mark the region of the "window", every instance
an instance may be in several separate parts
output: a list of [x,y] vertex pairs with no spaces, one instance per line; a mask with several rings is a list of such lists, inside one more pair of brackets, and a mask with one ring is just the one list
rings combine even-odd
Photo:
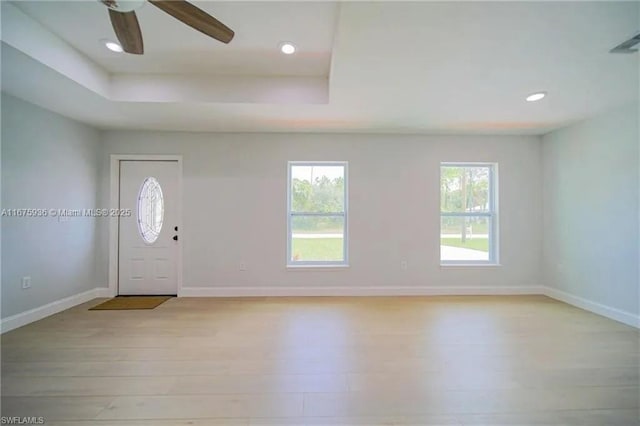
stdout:
[[496,193],[497,165],[493,164],[469,163],[441,163],[441,193],[440,208],[441,212],[440,249],[441,264],[497,264],[498,260],[497,239],[497,201]]
[[157,239],[161,230],[163,222],[164,211],[163,194],[159,183],[154,177],[148,177],[143,182],[139,192],[137,208],[138,222],[138,226],[140,234],[144,241],[149,244],[153,244]]
[[287,266],[344,266],[348,264],[347,239],[347,162],[289,162],[288,179],[288,229]]

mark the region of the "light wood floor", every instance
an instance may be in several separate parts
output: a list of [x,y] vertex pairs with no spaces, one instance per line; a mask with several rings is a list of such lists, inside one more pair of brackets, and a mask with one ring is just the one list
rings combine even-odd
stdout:
[[98,300],[2,335],[2,416],[45,416],[48,425],[104,426],[203,425],[557,425],[639,425],[639,333],[635,329],[541,296],[482,297],[173,299],[151,311],[88,311]]

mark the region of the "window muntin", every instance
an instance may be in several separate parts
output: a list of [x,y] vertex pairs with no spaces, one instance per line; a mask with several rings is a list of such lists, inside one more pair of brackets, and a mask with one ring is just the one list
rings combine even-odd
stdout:
[[288,227],[287,266],[344,266],[348,264],[347,238],[347,162],[289,162],[288,175]]
[[161,231],[164,217],[164,205],[163,194],[159,182],[153,177],[147,177],[143,182],[140,189],[138,199],[137,208],[138,226],[139,232],[143,240],[148,244],[153,244],[157,239]]
[[497,264],[498,260],[497,252],[497,220],[496,173],[497,165],[486,163],[441,163],[440,188],[441,193],[440,202],[441,219],[440,246],[440,256],[441,264]]

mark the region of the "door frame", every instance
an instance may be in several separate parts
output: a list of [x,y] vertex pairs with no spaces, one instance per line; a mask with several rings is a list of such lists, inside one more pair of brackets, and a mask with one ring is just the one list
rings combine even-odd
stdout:
[[[183,170],[182,155],[146,154],[110,154],[110,196],[109,205],[111,209],[119,209],[120,189],[120,161],[173,161],[177,162],[178,172],[177,193],[178,197],[177,216],[178,229],[180,230],[180,241],[184,241],[183,233],[182,210],[182,190]],[[108,272],[108,287],[110,296],[115,297],[118,293],[119,248],[119,217],[109,217],[109,249]],[[183,244],[179,242],[178,247],[176,271],[177,273],[177,293],[179,297],[183,286]]]

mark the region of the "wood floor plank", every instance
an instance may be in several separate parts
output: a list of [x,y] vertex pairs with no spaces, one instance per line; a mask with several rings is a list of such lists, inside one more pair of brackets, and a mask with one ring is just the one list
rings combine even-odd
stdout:
[[178,378],[170,377],[49,377],[2,377],[2,396],[109,396],[132,395],[154,395],[167,394],[174,385]]
[[96,418],[109,420],[120,419],[146,419],[153,420],[157,419],[188,418],[220,418],[265,417],[294,417],[302,415],[303,394],[288,394],[252,395],[244,394],[201,395],[175,396],[135,396],[115,398],[107,408],[99,413]]
[[178,395],[192,394],[243,393],[247,394],[256,393],[294,393],[317,392],[348,392],[348,386],[346,376],[342,374],[294,374],[266,375],[244,374],[233,374],[229,375],[199,376],[178,377],[167,393]]
[[107,408],[114,398],[112,397],[88,397],[84,396],[62,397],[11,397],[2,395],[2,416],[9,417],[43,417],[45,421],[56,420],[75,420],[94,419],[102,411]]
[[636,409],[624,409],[608,410],[575,410],[555,411],[536,413],[497,414],[469,415],[462,415],[458,417],[462,425],[467,426],[502,426],[525,425],[566,426],[637,426],[640,422],[640,412]]
[[304,408],[305,416],[359,416],[393,414],[397,415],[498,413],[505,412],[529,412],[534,413],[544,411],[604,409],[637,409],[639,405],[638,389],[634,387],[584,387],[569,389],[521,389],[516,392],[509,390],[442,391],[406,392],[391,392],[381,389],[373,391],[342,393],[305,393]]
[[448,416],[434,415],[432,416],[408,417],[407,416],[347,417],[312,417],[290,418],[276,418],[268,419],[262,418],[258,419],[254,418],[250,419],[250,426],[355,426],[392,426],[401,425],[405,426],[409,425],[418,426],[462,426],[461,420],[454,416]]
[[186,418],[184,419],[158,420],[159,419],[129,420],[93,420],[71,421],[55,421],[47,422],[45,426],[251,426],[248,418],[206,418],[202,419]]

